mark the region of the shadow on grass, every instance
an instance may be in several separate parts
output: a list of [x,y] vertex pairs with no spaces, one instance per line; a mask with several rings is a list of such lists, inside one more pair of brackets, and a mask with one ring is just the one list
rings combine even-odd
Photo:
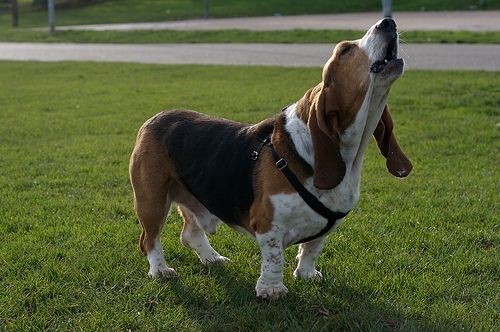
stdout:
[[161,282],[165,288],[153,302],[144,304],[154,314],[156,306],[166,306],[176,310],[182,310],[186,316],[176,324],[184,330],[223,331],[257,330],[262,331],[454,331],[471,328],[466,322],[452,321],[444,317],[425,317],[421,314],[408,314],[412,308],[405,308],[403,303],[398,304],[401,308],[383,303],[376,303],[373,296],[375,289],[358,289],[341,282],[332,283],[327,280],[314,281],[294,280],[285,280],[291,291],[286,298],[275,301],[264,301],[256,299],[254,288],[256,280],[255,275],[235,276],[235,271],[228,265],[201,267],[198,277],[204,279],[202,283],[186,280],[182,276],[165,280]]

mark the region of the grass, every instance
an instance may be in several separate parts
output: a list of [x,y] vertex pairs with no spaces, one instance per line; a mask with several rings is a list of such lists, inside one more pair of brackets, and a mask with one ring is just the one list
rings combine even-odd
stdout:
[[[246,31],[238,30],[216,31],[57,31],[56,37],[50,37],[48,32],[33,31],[25,28],[48,27],[47,13],[31,7],[32,0],[20,0],[20,28],[10,28],[11,18],[8,9],[0,10],[0,40],[14,42],[64,42],[87,43],[229,43],[233,42],[254,43],[329,43],[347,39],[359,38],[364,32],[358,31],[317,31],[305,30],[283,31]],[[202,1],[187,1],[183,0],[159,1],[125,0],[119,1],[95,1],[93,5],[79,8],[56,10],[56,26],[86,24],[167,21],[203,17]],[[234,1],[222,0],[210,3],[210,17],[269,16],[278,13],[285,15],[374,11],[381,11],[380,1],[365,1],[357,0],[346,2],[317,1],[311,2],[298,1],[292,3],[283,0],[261,1]],[[404,34],[405,41],[413,43],[500,43],[500,32],[444,31],[409,31]],[[468,0],[441,2],[425,0],[409,2],[393,2],[394,11],[408,11],[425,9],[430,10],[466,10],[475,3]],[[500,0],[488,0],[486,9],[500,9]]]
[[[348,39],[351,40],[359,38],[364,35],[364,31],[324,30],[256,31],[236,30],[206,31],[143,30],[133,31],[80,31],[76,30],[62,31],[57,31],[56,36],[52,38],[47,31],[39,31],[6,29],[0,31],[0,40],[12,42],[59,42],[82,43],[136,43],[140,44],[157,43],[333,43]],[[500,32],[447,31],[405,31],[401,36],[405,43],[458,43],[481,44],[500,44]]]
[[[95,0],[92,5],[79,8],[56,10],[56,23],[60,25],[136,22],[168,21],[192,18],[200,18],[204,16],[203,1],[199,0],[146,0]],[[272,0],[256,0],[252,1],[236,0],[209,1],[209,12],[211,18],[232,17],[271,16],[277,13],[284,15],[295,15],[354,12],[382,11],[381,1],[377,0],[353,0],[348,2],[342,1],[317,0],[313,2],[302,1]],[[473,6],[479,9],[500,9],[500,0],[487,0],[485,5],[480,5],[480,0],[458,0],[450,1],[416,0],[411,2],[393,1],[393,11],[445,10],[468,10]],[[47,13],[31,6],[33,0],[19,0],[19,9],[20,27],[36,27],[47,26]],[[9,9],[0,7],[0,26],[9,26],[11,22]]]
[[181,246],[178,237],[182,226],[178,215],[173,213],[162,236],[168,263],[180,273],[176,279],[152,280],[147,277],[148,264],[136,245],[140,231],[132,206],[132,193],[127,174],[128,161],[139,125],[159,110],[177,107],[188,108],[245,122],[252,123],[279,112],[283,106],[300,98],[306,90],[320,81],[320,68],[143,65],[139,64],[0,62],[2,101],[0,116],[0,329],[10,331],[157,331],[161,330],[204,331],[216,330],[305,331],[357,330],[362,331],[494,331],[500,329],[500,208],[498,200],[500,155],[500,73],[408,71],[393,87],[390,102],[398,140],[414,164],[414,170],[406,180],[396,180],[385,170],[384,161],[372,143],[367,152],[360,203],[328,241],[318,264],[326,279],[314,282],[293,279],[295,247],[286,252],[285,283],[291,292],[286,300],[268,303],[255,301],[254,287],[260,269],[260,253],[255,242],[222,226],[211,241],[216,250],[234,260],[225,266],[202,266],[192,251]]

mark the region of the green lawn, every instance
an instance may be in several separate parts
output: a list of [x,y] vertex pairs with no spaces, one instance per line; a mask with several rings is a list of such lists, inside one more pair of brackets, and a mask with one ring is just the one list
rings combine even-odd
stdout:
[[[94,0],[92,5],[80,8],[56,10],[56,24],[63,25],[129,22],[143,22],[164,21],[204,17],[203,0]],[[378,11],[382,12],[381,0],[368,0],[335,1],[327,0],[303,1],[273,0],[211,0],[209,4],[209,13],[212,18],[229,17],[270,16],[277,14],[292,15],[357,12]],[[469,10],[473,5],[478,9],[500,9],[500,0],[487,0],[485,5],[481,5],[479,0],[457,0],[451,1],[416,0],[412,1],[393,1],[393,11],[446,10]],[[46,26],[48,20],[46,12],[32,6],[33,0],[18,0],[20,15],[20,27],[31,27]],[[11,21],[8,8],[0,7],[0,26],[9,26]],[[70,2],[68,0],[55,2]]]
[[[359,39],[364,35],[365,31],[321,30],[259,31],[233,30],[207,31],[144,30],[130,31],[80,31],[76,30],[64,31],[57,31],[55,37],[51,37],[47,31],[5,29],[0,31],[0,41],[19,42],[59,42],[82,43],[136,43],[140,44],[159,43],[335,43],[345,40]],[[449,31],[407,31],[401,33],[401,38],[404,43],[459,43],[482,44],[500,44],[500,32]]]
[[[218,31],[57,31],[56,37],[50,37],[47,31],[33,31],[26,28],[48,27],[47,12],[31,7],[32,0],[20,0],[19,28],[11,28],[11,17],[8,8],[0,7],[0,41],[25,42],[66,42],[89,43],[200,43],[217,42],[228,43],[232,42],[255,43],[332,43],[347,39],[359,38],[364,31],[315,31],[305,30],[283,31],[244,31],[238,30]],[[56,26],[87,24],[168,21],[203,17],[203,1],[172,0],[168,1],[153,0],[149,1],[137,0],[95,0],[91,6],[69,9],[56,10]],[[247,1],[219,0],[210,2],[210,17],[269,16],[278,13],[285,15],[296,15],[326,13],[381,11],[381,0],[362,1],[356,0],[347,2],[323,0],[310,2],[306,1],[264,0]],[[410,31],[403,34],[404,42],[413,43],[500,43],[500,32],[442,31]],[[444,1],[419,0],[408,2],[393,2],[394,11],[438,10],[467,10],[475,2],[470,0]],[[480,6],[478,0],[476,5],[481,9],[500,9],[500,0],[488,0],[485,7]]]
[[408,71],[394,86],[389,100],[399,141],[415,167],[407,180],[394,179],[387,171],[374,143],[367,150],[360,203],[328,241],[318,264],[326,279],[319,281],[303,281],[292,278],[296,247],[286,250],[285,283],[291,292],[285,300],[274,302],[256,302],[254,288],[260,269],[260,253],[255,242],[222,226],[211,241],[215,249],[233,260],[225,266],[203,267],[193,252],[181,246],[178,235],[182,226],[177,214],[172,215],[162,236],[168,263],[180,273],[176,279],[152,280],[147,277],[148,265],[137,246],[140,229],[134,214],[127,169],[137,130],[146,119],[162,109],[181,107],[252,123],[279,112],[282,107],[298,99],[322,77],[320,68],[143,65],[139,64],[0,62],[1,90],[0,136],[0,329],[10,331],[240,331],[331,331],[335,330],[380,331],[491,331],[500,330],[500,175],[500,72],[456,72]]

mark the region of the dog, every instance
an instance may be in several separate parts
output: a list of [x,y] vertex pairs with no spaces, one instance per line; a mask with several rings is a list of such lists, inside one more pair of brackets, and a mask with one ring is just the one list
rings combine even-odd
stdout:
[[173,110],[161,112],[145,122],[138,132],[136,143],[130,160],[129,171],[134,193],[134,207],[142,229],[139,245],[149,262],[149,275],[153,277],[176,275],[175,270],[167,266],[160,240],[160,233],[168,215],[172,202],[176,204],[184,222],[180,240],[184,246],[194,249],[202,263],[224,263],[228,261],[211,247],[206,234],[214,234],[221,221],[236,230],[245,233],[257,241],[262,254],[261,272],[255,288],[257,297],[274,299],[285,297],[288,291],[283,282],[284,251],[289,246],[300,243],[297,256],[298,264],[293,276],[305,279],[322,277],[315,265],[329,233],[339,226],[346,214],[353,209],[358,201],[363,155],[372,135],[375,139],[390,173],[397,177],[406,177],[412,169],[412,164],[400,147],[393,132],[393,122],[386,103],[391,86],[404,72],[404,61],[398,58],[399,38],[395,22],[389,18],[384,18],[371,27],[360,40],[339,42],[323,69],[321,82],[309,90],[295,103],[284,108],[281,113],[254,125],[248,125],[187,110]]

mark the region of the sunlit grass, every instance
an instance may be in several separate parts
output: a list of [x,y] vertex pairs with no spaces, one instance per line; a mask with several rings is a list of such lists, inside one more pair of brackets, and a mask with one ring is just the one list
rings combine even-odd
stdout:
[[[159,43],[334,43],[346,40],[360,39],[364,35],[364,31],[342,30],[300,30],[266,31],[231,30],[209,31],[190,31],[156,30],[108,31],[99,31],[65,30],[57,31],[55,36],[51,37],[48,31],[41,31],[10,29],[0,30],[0,40],[15,42],[59,42],[82,43],[134,43],[138,44]],[[401,34],[401,39],[406,43],[458,43],[481,44],[500,44],[500,32],[447,31],[408,31]]]
[[[65,9],[56,8],[56,21],[58,25],[66,25],[141,22],[168,21],[174,20],[204,17],[204,1],[168,0],[93,0],[88,6]],[[380,1],[367,1],[363,0],[341,1],[317,0],[313,1],[261,0],[246,1],[242,0],[218,0],[209,2],[209,14],[210,18],[286,15],[298,15],[336,13],[377,11],[382,13],[382,5]],[[428,0],[416,0],[409,2],[393,2],[393,11],[470,10],[472,5],[470,0],[438,1]],[[18,0],[19,6],[19,26],[23,28],[47,26],[48,22],[47,12],[37,7],[32,7],[33,0]],[[11,22],[9,7],[0,6],[0,27],[9,26]],[[475,4],[477,9],[500,9],[500,0],[489,0],[482,6],[479,1]],[[69,3],[70,1],[56,1],[56,3]]]
[[500,73],[408,71],[393,87],[389,101],[399,142],[415,166],[407,180],[397,180],[389,174],[374,144],[368,148],[363,175],[361,201],[328,241],[318,264],[326,279],[313,282],[293,279],[296,248],[286,250],[285,282],[291,293],[285,300],[271,303],[255,301],[254,287],[260,270],[260,253],[255,242],[222,226],[210,240],[216,249],[233,260],[225,266],[202,267],[194,253],[179,244],[180,218],[175,212],[168,221],[163,237],[167,262],[180,273],[175,279],[153,281],[147,277],[148,264],[136,245],[140,231],[132,206],[132,195],[127,169],[137,130],[146,119],[163,109],[188,108],[253,124],[280,111],[282,107],[300,98],[321,77],[321,68],[240,67],[226,66],[175,66],[128,64],[0,62],[1,119],[0,123],[0,326],[7,330],[119,331],[166,330],[308,330],[494,331],[500,327],[500,231],[499,182],[500,146]]

